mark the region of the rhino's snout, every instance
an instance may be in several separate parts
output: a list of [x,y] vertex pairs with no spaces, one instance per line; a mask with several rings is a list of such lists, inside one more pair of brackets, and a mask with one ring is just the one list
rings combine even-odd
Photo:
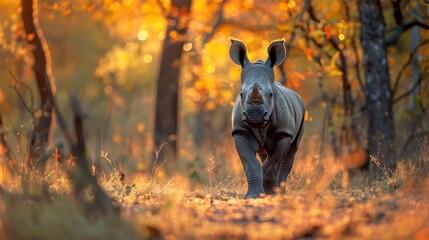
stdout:
[[264,110],[266,109],[256,108],[251,108],[244,111],[242,113],[242,119],[246,124],[247,125],[251,127],[255,127],[258,128],[263,126],[269,119],[268,111]]
[[243,110],[242,115],[243,115],[242,120],[252,121],[256,121],[267,120],[269,119],[268,112],[266,111],[261,112],[263,113],[248,113],[244,111]]

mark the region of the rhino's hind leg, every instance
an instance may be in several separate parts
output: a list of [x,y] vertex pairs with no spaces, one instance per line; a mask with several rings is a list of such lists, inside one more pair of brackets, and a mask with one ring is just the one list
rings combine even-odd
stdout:
[[282,186],[282,182],[284,185],[285,183],[293,165],[296,152],[297,152],[300,141],[303,134],[303,124],[302,122],[298,133],[298,134],[296,138],[290,146],[290,147],[285,157],[281,163],[280,162],[279,173],[277,180],[277,185],[281,186],[283,193],[285,190],[284,186]]
[[247,178],[248,186],[248,191],[245,198],[258,198],[264,192],[263,187],[263,178],[262,167],[260,163],[256,158],[257,146],[257,142],[256,142],[244,135],[238,134],[234,134],[234,141],[239,155],[242,162],[245,173]]
[[[276,164],[264,164],[263,167],[263,171],[264,175],[263,180],[263,184],[264,192],[267,194],[273,194],[275,193],[274,189],[276,186],[276,180],[277,172],[278,172]],[[263,163],[267,163],[270,159],[269,158]]]
[[292,144],[286,156],[281,163],[279,169],[279,174],[277,180],[277,186],[278,186],[282,187],[282,191],[284,191],[284,187],[282,186],[282,182],[284,185],[290,172],[292,168],[294,162],[294,158],[297,151],[295,144]]
[[266,194],[275,194],[274,188],[279,186],[278,181],[279,173],[282,161],[285,159],[291,143],[291,137],[285,137],[276,141],[276,142],[273,150],[266,160],[265,160],[263,164],[264,182],[264,190]]

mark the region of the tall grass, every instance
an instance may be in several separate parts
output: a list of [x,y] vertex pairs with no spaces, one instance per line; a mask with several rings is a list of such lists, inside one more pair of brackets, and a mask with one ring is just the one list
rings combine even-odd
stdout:
[[[293,170],[285,186],[286,193],[254,200],[243,200],[246,188],[243,173],[236,175],[231,171],[227,173],[225,161],[235,161],[240,164],[238,158],[220,159],[216,156],[204,158],[204,166],[198,170],[201,177],[199,186],[188,189],[182,187],[195,180],[186,172],[173,176],[164,183],[159,182],[155,177],[138,175],[124,179],[114,160],[109,158],[109,167],[98,173],[98,181],[104,190],[121,210],[119,215],[96,216],[88,215],[86,209],[92,205],[81,205],[74,198],[72,191],[72,184],[66,176],[67,169],[75,167],[70,162],[45,172],[34,170],[19,171],[14,180],[3,184],[0,199],[0,239],[126,239],[159,238],[199,239],[206,238],[262,238],[269,236],[274,238],[319,237],[396,238],[409,238],[421,233],[425,228],[429,227],[429,198],[427,194],[429,187],[429,148],[427,141],[423,141],[420,150],[407,158],[401,159],[394,174],[385,172],[382,178],[371,182],[365,174],[358,175],[356,179],[348,175],[348,169],[337,160],[329,156],[320,157],[312,152],[299,153]],[[90,189],[87,189],[85,198],[90,202],[92,198]],[[403,218],[409,219],[411,226]],[[389,231],[393,227],[397,230]]]

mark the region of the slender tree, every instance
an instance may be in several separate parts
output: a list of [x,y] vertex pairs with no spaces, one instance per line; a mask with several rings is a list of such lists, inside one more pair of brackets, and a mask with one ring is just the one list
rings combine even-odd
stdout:
[[156,146],[167,143],[160,152],[159,158],[171,158],[175,159],[177,155],[178,113],[178,101],[179,83],[181,60],[183,50],[183,46],[187,38],[186,37],[190,14],[191,0],[172,0],[171,4],[167,17],[167,26],[165,38],[162,49],[162,53],[157,85],[155,119],[154,142]]
[[40,98],[40,104],[38,113],[36,115],[36,124],[33,136],[31,136],[30,143],[30,149],[31,153],[28,163],[33,164],[33,161],[39,157],[41,153],[43,153],[46,148],[55,122],[55,118],[52,99],[56,91],[55,84],[52,77],[50,55],[48,47],[42,30],[39,24],[38,13],[37,0],[21,0],[22,8],[22,18],[27,41],[28,41],[29,48],[34,57],[34,63],[33,68]]
[[385,40],[385,20],[383,16],[381,4],[379,0],[359,0],[358,4],[361,26],[360,40],[363,51],[363,57],[366,81],[364,92],[366,98],[366,102],[368,118],[368,150],[370,155],[377,156],[380,161],[381,169],[392,170],[396,167],[395,140],[395,134],[393,114],[393,97],[392,90],[390,86],[389,69],[387,59],[387,46]]

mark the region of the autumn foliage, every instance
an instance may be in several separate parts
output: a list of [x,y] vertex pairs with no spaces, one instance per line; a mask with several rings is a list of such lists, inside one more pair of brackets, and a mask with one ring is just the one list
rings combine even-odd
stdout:
[[[280,0],[276,1],[243,0],[144,0],[26,0],[16,1],[0,0],[0,239],[57,239],[67,235],[72,239],[127,238],[212,239],[317,238],[406,238],[427,239],[429,235],[428,162],[429,104],[429,38],[428,4],[423,1]],[[275,69],[275,79],[301,95],[305,103],[305,132],[291,174],[284,187],[286,192],[253,200],[243,200],[246,188],[243,170],[231,137],[231,110],[240,88],[240,69],[229,58],[230,36],[245,41],[250,61],[267,57],[266,48],[273,39],[285,38],[286,60]]]

